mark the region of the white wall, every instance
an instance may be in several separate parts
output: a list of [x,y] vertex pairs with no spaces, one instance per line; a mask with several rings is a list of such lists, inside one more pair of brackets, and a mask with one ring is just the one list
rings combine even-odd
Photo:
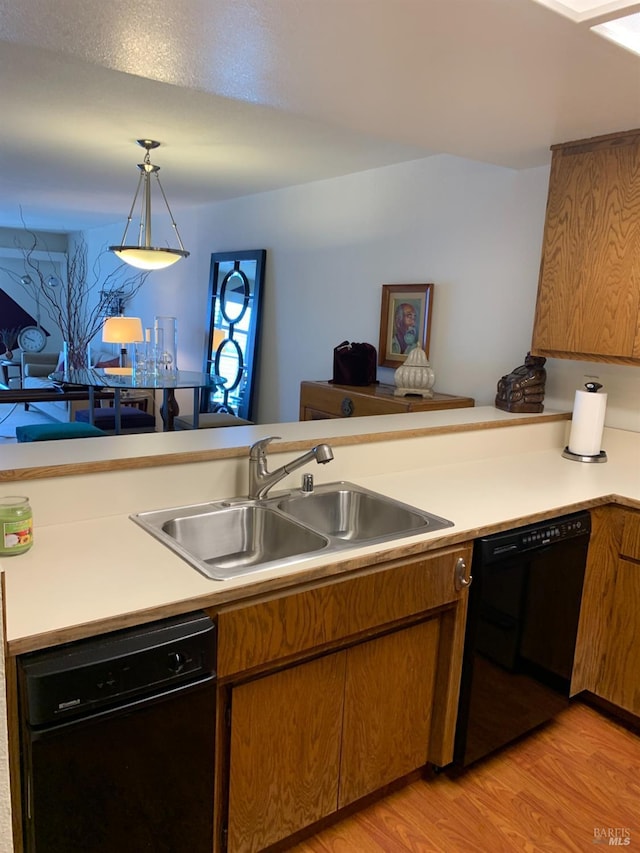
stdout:
[[[479,404],[493,403],[498,378],[521,364],[530,345],[549,172],[547,167],[517,172],[444,155],[174,213],[191,257],[166,270],[155,273],[126,311],[150,323],[156,313],[178,317],[180,368],[201,370],[206,330],[210,252],[267,248],[267,261],[262,338],[258,379],[258,420],[265,423],[298,420],[299,383],[304,379],[330,379],[333,347],[344,339],[378,344],[382,284],[435,282],[430,359],[436,374],[436,391],[473,396]],[[598,372],[609,393],[608,425],[640,430],[640,371],[633,368],[553,360],[547,363],[547,408],[572,408],[574,389],[584,384],[583,374]],[[120,227],[87,233],[91,244],[120,238]],[[393,382],[393,370],[379,367],[378,379]]]
[[[40,298],[39,303],[33,295],[35,291],[22,285],[19,280],[25,273],[30,274],[35,283],[37,274],[26,265],[22,252],[14,247],[6,248],[0,246],[0,288],[31,316],[36,323],[40,322],[44,330],[48,333],[45,351],[58,353],[62,350],[63,338],[55,318],[49,315],[46,299]],[[36,252],[33,259],[38,265],[45,281],[51,274],[59,278],[64,274],[64,265],[55,258],[62,257],[48,252]],[[0,328],[9,328],[9,323],[0,314]],[[19,350],[14,349],[14,358],[19,359]]]

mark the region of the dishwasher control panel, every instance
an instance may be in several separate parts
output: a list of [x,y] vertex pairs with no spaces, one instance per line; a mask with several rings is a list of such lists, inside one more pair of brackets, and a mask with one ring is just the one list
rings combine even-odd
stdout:
[[101,707],[149,696],[198,679],[214,675],[216,655],[215,625],[205,613],[199,612],[79,641],[43,651],[22,655],[18,659],[21,701],[24,705],[26,721],[33,727],[49,725]]
[[559,517],[545,522],[541,522],[480,538],[476,543],[476,547],[480,549],[483,561],[488,562],[500,560],[535,549],[576,537],[590,534],[591,522],[589,513],[585,511]]

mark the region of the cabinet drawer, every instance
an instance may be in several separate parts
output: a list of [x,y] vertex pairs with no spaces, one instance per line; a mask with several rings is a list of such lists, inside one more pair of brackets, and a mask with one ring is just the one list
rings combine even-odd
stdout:
[[624,526],[620,550],[621,556],[636,560],[640,560],[640,513],[633,513],[625,510],[624,515]]
[[471,546],[464,545],[409,560],[368,569],[357,575],[323,583],[313,588],[243,605],[233,605],[218,612],[218,676],[223,677],[331,644],[354,635],[405,619],[455,601],[461,594],[455,589],[454,572],[457,559],[461,557],[470,562]]
[[389,395],[378,398],[370,392],[366,394],[366,386],[362,388],[355,387],[351,388],[318,383],[303,383],[301,385],[301,395],[300,404],[301,410],[311,410],[324,413],[324,417],[356,417],[409,411],[409,404],[402,398]]
[[307,420],[325,418],[360,417],[373,415],[396,414],[418,411],[430,411],[474,406],[475,402],[472,398],[462,397],[436,392],[429,399],[418,396],[395,396],[395,385],[380,383],[364,386],[345,386],[335,385],[327,381],[302,381],[300,388],[300,420]]

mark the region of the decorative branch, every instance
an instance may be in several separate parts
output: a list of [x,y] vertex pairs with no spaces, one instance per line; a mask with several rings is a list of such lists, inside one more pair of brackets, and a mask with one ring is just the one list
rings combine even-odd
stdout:
[[68,258],[66,283],[51,275],[47,276],[42,270],[40,261],[34,256],[37,246],[37,236],[25,226],[25,230],[31,239],[30,246],[20,246],[28,274],[20,277],[10,270],[4,269],[11,277],[20,281],[34,299],[39,308],[41,303],[50,320],[60,329],[63,340],[67,342],[69,350],[69,362],[71,367],[86,367],[88,345],[102,326],[115,295],[122,301],[132,298],[140,289],[148,278],[149,272],[129,274],[130,268],[123,264],[108,274],[102,276],[101,263],[106,256],[112,257],[106,249],[102,250],[89,271],[87,246],[83,238],[76,243]]

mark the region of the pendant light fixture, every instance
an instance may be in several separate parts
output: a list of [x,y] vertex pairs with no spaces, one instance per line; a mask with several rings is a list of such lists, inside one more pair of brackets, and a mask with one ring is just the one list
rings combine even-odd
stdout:
[[[150,162],[150,151],[160,146],[159,142],[140,138],[137,143],[146,150],[144,162],[138,165],[140,172],[139,180],[120,245],[109,246],[109,250],[113,252],[123,261],[137,268],[149,270],[161,269],[170,266],[182,258],[188,257],[189,252],[185,250],[158,175],[159,167]],[[152,246],[151,197],[151,180],[153,175],[156,180],[171,220],[180,248],[176,249]],[[140,201],[138,245],[126,244],[127,233],[132,220],[142,185],[143,192]]]

